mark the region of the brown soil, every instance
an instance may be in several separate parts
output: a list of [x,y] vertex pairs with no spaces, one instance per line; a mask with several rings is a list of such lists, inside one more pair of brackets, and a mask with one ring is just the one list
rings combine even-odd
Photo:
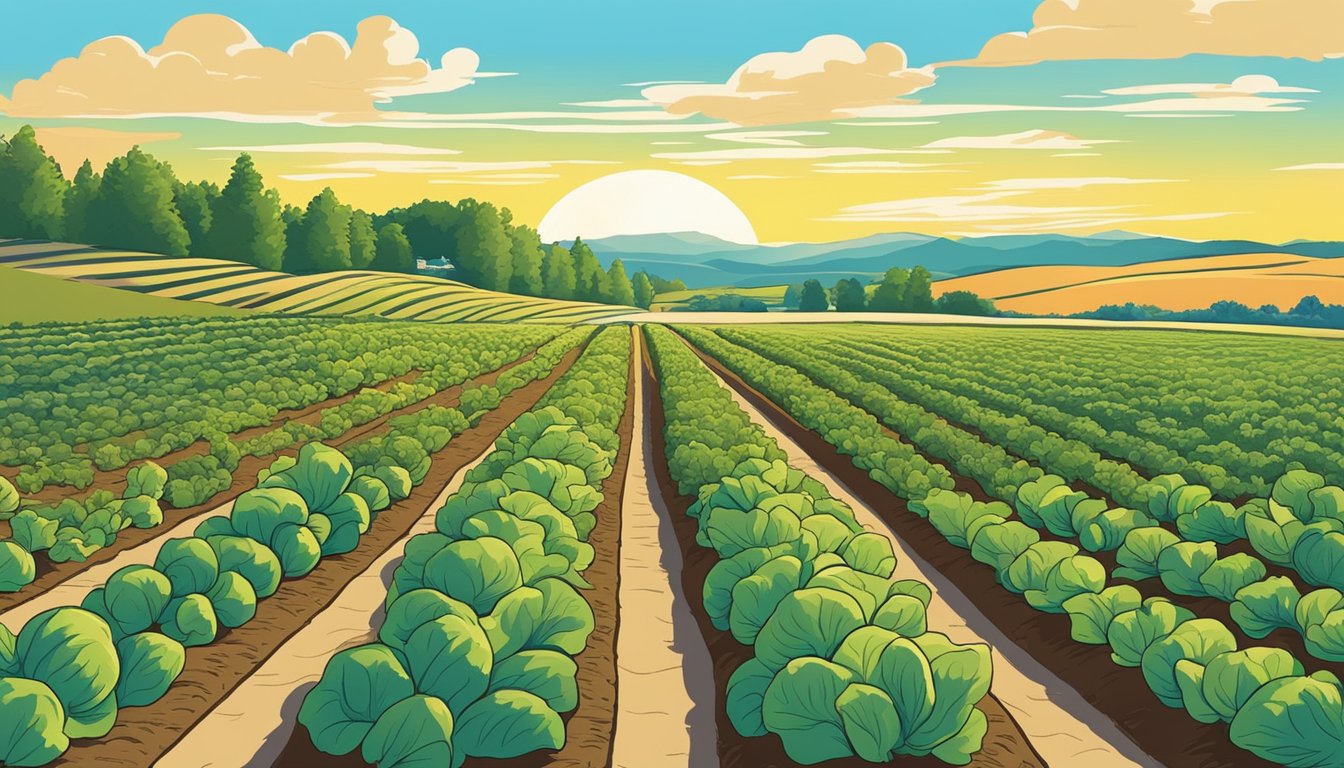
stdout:
[[[359,387],[346,394],[301,407],[280,410],[270,422],[230,434],[230,440],[238,443],[293,422],[315,424],[324,409],[341,405],[350,401],[363,389],[374,389],[386,392],[399,382],[413,382],[421,376],[421,371],[413,370],[404,375],[390,378],[367,387]],[[47,485],[38,493],[24,496],[25,501],[36,501],[46,504],[54,504],[66,498],[79,497],[94,489],[108,489],[119,495],[125,487],[125,477],[128,466],[112,470],[100,470],[95,468],[92,482],[84,489],[61,485]],[[201,438],[184,447],[159,456],[145,459],[166,467],[188,458],[205,455],[209,452],[209,443]],[[123,441],[132,442],[137,432],[122,437]],[[76,447],[76,450],[88,450],[88,445]]]
[[[610,765],[612,736],[615,728],[616,684],[615,648],[618,629],[618,570],[622,498],[632,442],[634,368],[632,363],[627,392],[627,406],[618,427],[621,445],[611,473],[602,484],[603,499],[595,511],[597,523],[588,540],[595,550],[595,559],[583,575],[594,587],[582,594],[594,612],[595,627],[583,652],[576,657],[579,704],[575,710],[565,715],[566,745],[556,752],[537,752],[507,760],[471,758],[465,763],[469,768],[562,766],[566,768],[601,768]],[[288,743],[273,765],[283,768],[306,768],[317,765],[333,768],[371,768],[356,751],[343,756],[333,756],[321,752],[313,745],[306,728],[295,727]]]
[[[54,563],[47,558],[45,552],[35,553],[36,575],[35,580],[17,592],[0,593],[0,613],[22,604],[38,594],[63,582],[91,565],[109,560],[122,552],[157,538],[165,530],[184,521],[213,512],[255,486],[257,474],[268,467],[279,455],[293,449],[285,449],[278,453],[243,457],[232,474],[231,486],[199,505],[180,509],[164,508],[164,523],[149,529],[129,528],[121,531],[111,545],[97,551],[84,562]],[[381,429],[392,418],[434,405],[454,406],[466,388],[492,384],[506,371],[532,358],[534,351],[506,365],[462,384],[447,388],[425,399],[353,428],[342,436],[326,442],[335,447],[341,447]],[[117,492],[126,485],[124,473],[110,489]],[[565,360],[572,362],[584,345],[579,345]],[[0,539],[8,533],[8,523],[0,523]]]
[[[490,444],[517,417],[531,408],[572,364],[582,350],[582,344],[570,352],[546,378],[531,383],[510,394],[499,407],[487,413],[477,425],[454,437],[447,448],[435,457],[429,474],[408,498],[383,511],[353,553],[323,558],[316,569],[301,579],[284,581],[274,595],[259,603],[256,617],[246,625],[221,634],[212,645],[188,649],[186,669],[162,698],[147,707],[123,709],[112,732],[102,739],[72,740],[70,749],[53,765],[143,768],[167,751],[187,731],[202,719],[275,649],[304,626],[309,616],[324,609],[351,580],[368,569],[381,553],[401,539],[421,516],[435,512],[427,509],[454,475]],[[296,765],[335,765],[325,759]]]
[[[1197,617],[1217,619],[1237,636],[1240,646],[1259,645],[1281,648],[1288,651],[1300,660],[1308,673],[1325,670],[1344,677],[1344,664],[1318,659],[1308,652],[1301,634],[1289,628],[1280,628],[1263,638],[1251,638],[1230,615],[1230,604],[1213,597],[1192,597],[1171,592],[1158,578],[1136,583],[1147,596],[1160,596],[1192,611]],[[1266,565],[1267,576],[1282,576],[1291,580],[1304,595],[1312,589],[1294,569],[1266,563],[1250,545],[1248,540],[1242,539],[1227,545],[1217,545],[1220,557],[1246,552]],[[765,397],[719,361],[696,347],[683,337],[683,341],[715,371],[728,378],[734,388],[747,387],[758,397]],[[959,474],[946,463],[942,463],[955,480],[955,490],[967,493],[978,501],[989,502],[998,500],[989,494],[975,481]],[[1103,563],[1109,575],[1118,567],[1115,550],[1085,553]],[[1098,489],[1085,483],[1072,481],[1070,485],[1094,498],[1100,498],[1113,508],[1119,505]],[[1077,544],[1076,538],[1058,536],[1046,530],[1039,530],[1042,540]],[[968,430],[987,444],[995,444],[976,430],[948,420],[949,425]],[[881,417],[841,394],[835,393],[854,407],[872,415],[881,421]],[[1179,536],[1180,532],[1173,523],[1160,523],[1159,526]],[[883,433],[892,439],[903,440],[900,436],[882,424]],[[789,421],[799,429],[811,431],[788,415]],[[1010,456],[1035,463],[1016,454],[1004,448]],[[939,463],[935,458],[925,455],[930,462]],[[808,378],[824,388],[824,383]]]
[[[700,600],[691,600],[694,613],[714,662],[719,761],[721,768],[790,768],[798,764],[788,758],[778,737],[771,735],[750,738],[739,735],[728,718],[726,707],[726,684],[732,673],[754,655],[752,648],[738,643],[731,634],[714,628]],[[719,560],[714,552],[695,544],[695,526],[687,511],[695,499],[680,495],[669,473],[664,439],[666,422],[660,394],[646,344],[644,371],[646,390],[652,402],[652,431],[660,438],[655,440],[653,471],[668,505],[684,558],[683,585],[687,595],[701,595],[707,573]],[[1004,707],[990,694],[976,704],[988,719],[989,728],[981,751],[974,756],[971,765],[986,768],[1022,768],[1046,765]],[[931,756],[922,758],[900,756],[893,764],[938,766],[944,764]],[[833,768],[857,768],[872,764],[855,757],[822,763]],[[800,443],[813,454],[814,446]]]
[[859,498],[879,513],[887,524],[924,559],[950,579],[1000,630],[1112,720],[1148,753],[1164,764],[1184,768],[1261,768],[1271,764],[1230,744],[1226,724],[1203,725],[1178,711],[1163,706],[1150,691],[1139,670],[1115,665],[1106,647],[1077,643],[1071,639],[1068,615],[1038,612],[996,583],[993,571],[974,559],[967,552],[950,544],[931,524],[908,510],[904,500],[887,491],[836,449],[714,359],[702,353],[701,358],[731,386],[765,414],[767,418],[837,477]]

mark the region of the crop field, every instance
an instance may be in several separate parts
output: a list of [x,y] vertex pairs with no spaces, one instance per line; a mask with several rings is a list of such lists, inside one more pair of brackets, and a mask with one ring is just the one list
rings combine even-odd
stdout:
[[88,246],[18,240],[0,241],[0,265],[95,285],[123,289],[162,298],[192,301],[255,312],[312,315],[369,316],[426,322],[498,322],[571,323],[625,314],[634,308],[520,296],[490,291],[436,277],[350,270],[335,277],[320,274],[299,276],[265,270],[235,262],[198,258],[172,258],[151,254],[95,249]]
[[0,337],[0,765],[198,768],[201,764],[267,766],[859,766],[1341,766],[1344,757],[1344,422],[1338,340],[1224,333],[969,326],[444,324],[316,313],[8,325]]

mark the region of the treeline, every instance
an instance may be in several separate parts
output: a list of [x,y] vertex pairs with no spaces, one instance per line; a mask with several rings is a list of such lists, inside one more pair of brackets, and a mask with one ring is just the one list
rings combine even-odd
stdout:
[[1105,305],[1093,311],[1067,315],[1073,318],[1131,321],[1140,320],[1278,325],[1323,328],[1344,329],[1344,305],[1323,303],[1315,294],[1304,297],[1288,311],[1283,311],[1274,305],[1266,305],[1256,308],[1234,301],[1219,301],[1204,309],[1168,310],[1155,306],[1130,303],[1122,305]]
[[932,294],[932,275],[924,266],[916,266],[910,269],[900,267],[889,269],[878,283],[866,286],[857,279],[840,279],[828,292],[817,279],[808,280],[800,285],[791,285],[787,288],[783,302],[784,308],[807,312],[824,312],[832,307],[839,312],[902,312],[992,316],[998,314],[992,302],[968,291],[950,291],[935,299]]
[[269,270],[306,274],[352,269],[415,273],[418,260],[447,259],[455,268],[454,278],[482,288],[533,296],[649,307],[661,283],[667,291],[677,288],[645,273],[629,276],[619,258],[605,271],[588,245],[577,239],[569,249],[559,244],[544,245],[534,228],[513,222],[510,210],[468,198],[455,203],[427,200],[383,213],[371,213],[341,202],[333,189],[326,188],[301,207],[284,203],[275,189],[267,187],[249,155],[240,153],[223,188],[211,182],[181,182],[170,166],[136,147],[109,162],[100,174],[87,159],[69,182],[56,161],[42,149],[31,126],[24,126],[0,148],[0,236],[66,241],[155,253],[236,261]]

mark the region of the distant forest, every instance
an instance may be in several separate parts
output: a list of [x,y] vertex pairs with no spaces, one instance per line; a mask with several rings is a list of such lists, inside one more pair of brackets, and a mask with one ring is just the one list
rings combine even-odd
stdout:
[[1105,305],[1094,311],[1069,315],[1074,318],[1132,321],[1136,320],[1278,325],[1304,327],[1344,329],[1344,305],[1323,303],[1317,296],[1310,295],[1303,298],[1291,309],[1284,311],[1273,305],[1266,305],[1256,308],[1234,301],[1222,301],[1212,304],[1209,308],[1174,311],[1153,306],[1130,303],[1122,305]]
[[454,203],[429,200],[375,214],[342,203],[333,189],[325,188],[302,207],[284,203],[276,190],[266,187],[249,154],[239,155],[223,188],[209,182],[180,181],[170,166],[136,147],[109,162],[100,174],[87,159],[68,182],[59,165],[37,142],[33,128],[24,126],[0,148],[0,236],[60,240],[181,257],[189,256],[237,261],[269,270],[306,274],[352,269],[415,273],[417,260],[448,259],[455,267],[453,278],[482,288],[524,295],[644,307],[651,304],[656,293],[685,287],[642,272],[629,276],[619,258],[604,270],[590,247],[578,239],[569,247],[542,243],[534,228],[513,222],[510,210],[467,198]]

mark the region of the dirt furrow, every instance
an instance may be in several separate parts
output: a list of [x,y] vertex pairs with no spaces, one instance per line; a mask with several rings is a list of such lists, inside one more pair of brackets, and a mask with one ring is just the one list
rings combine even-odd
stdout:
[[[662,436],[652,434],[645,377],[640,376],[634,395],[635,429],[641,444],[631,459],[624,500],[620,572],[620,605],[622,629],[617,648],[618,706],[612,764],[617,768],[712,768],[718,764],[715,741],[713,666],[683,587],[681,550],[656,480],[647,469],[653,465],[652,444]],[[636,336],[635,357],[640,360],[640,337]]]
[[285,581],[274,595],[259,603],[255,619],[243,626],[220,634],[214,644],[188,649],[186,668],[164,697],[146,707],[121,710],[114,730],[102,739],[72,740],[70,750],[53,765],[70,766],[98,765],[104,768],[144,768],[163,755],[287,641],[319,614],[360,574],[368,570],[383,553],[403,539],[439,495],[442,488],[473,458],[486,451],[506,426],[532,407],[570,366],[580,353],[582,345],[572,350],[546,378],[531,383],[510,394],[499,407],[486,414],[477,425],[454,437],[447,448],[436,456],[428,477],[408,498],[383,511],[353,553],[324,558],[316,569],[301,579]]

